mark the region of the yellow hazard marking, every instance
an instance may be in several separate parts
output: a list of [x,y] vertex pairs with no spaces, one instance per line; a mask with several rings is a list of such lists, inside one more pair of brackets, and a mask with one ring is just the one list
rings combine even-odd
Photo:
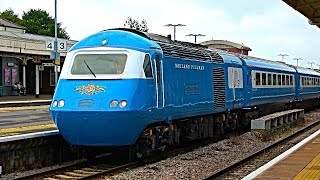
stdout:
[[35,109],[33,110],[40,109],[49,109],[50,105],[43,105],[41,106],[30,106],[16,107],[12,107],[0,108],[0,112],[7,112],[14,111],[27,110],[31,110]]
[[301,171],[295,178],[294,176],[294,180],[304,180],[306,179],[311,180],[319,180],[320,178],[320,154],[319,154]]
[[315,144],[319,144],[320,142],[320,138],[317,138],[311,143]]
[[56,128],[56,125],[52,123],[48,124],[44,124],[40,125],[28,126],[17,127],[11,128],[6,128],[0,129],[0,134],[7,133],[13,133],[25,131],[37,130],[41,129]]
[[5,134],[0,134],[0,137],[3,137],[17,135],[21,133],[3,133]]

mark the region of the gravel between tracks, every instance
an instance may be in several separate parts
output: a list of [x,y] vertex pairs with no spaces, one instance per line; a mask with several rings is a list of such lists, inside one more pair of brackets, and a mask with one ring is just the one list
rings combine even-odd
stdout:
[[[234,137],[230,139],[223,140],[195,150],[189,153],[183,154],[141,167],[129,170],[113,176],[107,177],[106,179],[116,180],[121,179],[154,179],[158,180],[186,179],[203,179],[214,172],[219,170],[261,149],[270,144],[275,140],[288,134],[279,135],[276,139],[272,139],[268,141],[263,141],[261,135],[255,132],[248,132],[238,137]],[[320,110],[316,110],[305,114],[305,120],[302,126],[305,126],[320,118]],[[300,129],[298,126],[294,129]]]

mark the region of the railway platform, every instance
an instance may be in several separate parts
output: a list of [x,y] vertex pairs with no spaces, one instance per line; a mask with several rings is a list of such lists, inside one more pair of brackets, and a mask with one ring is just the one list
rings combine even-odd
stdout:
[[49,105],[52,99],[52,95],[50,94],[43,94],[38,98],[36,98],[34,94],[29,94],[31,95],[21,96],[1,96],[0,99],[0,108],[3,107],[14,107],[21,106],[38,105]]
[[306,180],[304,179],[312,180],[310,179],[319,180],[320,178],[320,130],[319,130],[288,150],[271,161],[250,174],[244,178],[245,180],[249,179],[260,180],[272,180],[270,179],[285,180],[289,179],[298,180]]
[[41,95],[40,98],[37,98],[33,95],[29,95],[25,96],[4,96],[0,97],[0,137],[5,137],[33,133],[46,131],[51,130],[57,130],[56,126],[53,124],[52,120],[48,111],[49,107],[52,97],[52,95]]

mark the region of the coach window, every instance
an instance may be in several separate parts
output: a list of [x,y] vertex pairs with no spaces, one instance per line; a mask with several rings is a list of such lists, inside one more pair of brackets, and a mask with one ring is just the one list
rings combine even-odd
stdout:
[[260,73],[257,72],[256,75],[256,86],[260,86],[261,84]]
[[150,77],[152,78],[153,77],[152,75],[152,71],[150,58],[149,54],[146,54],[144,60],[143,67],[145,75],[147,78]]
[[290,84],[292,87],[293,83],[293,77],[294,76],[290,75]]
[[266,77],[266,73],[262,73],[262,85],[266,85],[266,80],[267,82]]
[[289,82],[289,75],[286,75],[285,80],[286,80],[286,84],[288,87],[290,83]]
[[282,79],[281,83],[282,81],[282,86],[285,86],[286,82],[285,84],[285,75],[282,75]]
[[277,83],[278,81],[278,86],[281,86],[281,75],[280,74],[276,75],[278,76],[278,80]]
[[278,75],[274,74],[273,75],[273,85],[276,86],[277,85],[277,81],[275,80],[277,80],[276,76]]
[[272,85],[272,74],[268,73],[268,84],[266,85]]
[[309,76],[308,81],[308,85],[311,86],[312,84],[311,78]]

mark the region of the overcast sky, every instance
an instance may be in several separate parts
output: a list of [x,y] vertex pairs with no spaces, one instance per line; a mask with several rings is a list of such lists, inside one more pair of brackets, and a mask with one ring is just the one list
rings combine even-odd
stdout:
[[[198,37],[196,42],[200,42],[212,39],[227,40],[248,45],[252,50],[248,55],[274,60],[281,60],[280,53],[285,53],[290,56],[285,58],[286,62],[290,64],[297,64],[292,58],[301,58],[304,60],[298,63],[306,68],[311,66],[306,62],[314,62],[320,65],[320,28],[308,24],[308,20],[302,15],[280,0],[270,0],[266,1],[256,0],[181,0],[103,0],[78,0],[74,1],[68,0],[58,0],[58,22],[62,22],[62,26],[65,27],[72,40],[80,40],[89,35],[105,29],[111,28],[122,27],[127,17],[131,17],[140,21],[146,19],[150,32],[164,35],[173,34],[173,27],[163,27],[167,23],[175,24],[179,23],[187,25],[184,27],[177,27],[176,39],[186,41],[193,42],[195,38],[184,36],[191,33],[196,34],[200,33],[206,35],[206,37]],[[0,0],[0,12],[10,8],[21,16],[24,10],[26,13],[30,8],[46,10],[54,18],[54,0]]]

